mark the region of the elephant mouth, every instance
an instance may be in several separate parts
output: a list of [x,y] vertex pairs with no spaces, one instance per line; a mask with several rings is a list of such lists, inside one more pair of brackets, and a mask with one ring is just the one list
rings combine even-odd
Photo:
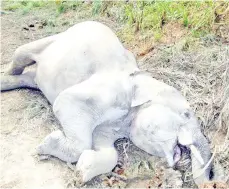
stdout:
[[185,171],[191,167],[191,151],[189,147],[182,145],[178,143],[177,144],[174,148],[174,153],[173,157],[174,163],[174,169],[180,170],[181,171]]

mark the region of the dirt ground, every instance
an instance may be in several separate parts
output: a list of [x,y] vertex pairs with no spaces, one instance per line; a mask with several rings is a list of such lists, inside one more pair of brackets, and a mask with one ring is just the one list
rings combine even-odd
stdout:
[[[53,128],[53,124],[47,124],[48,117],[42,117],[45,119],[41,119],[42,116],[46,116],[46,112],[49,111],[47,101],[37,92],[26,90],[19,90],[1,94],[1,169],[0,188],[22,188],[45,187],[50,187],[59,188],[65,186],[65,176],[71,173],[65,164],[54,159],[52,162],[39,162],[34,155],[33,151],[35,148],[48,133],[50,133]],[[1,54],[2,58],[1,63],[1,72],[5,72],[4,71],[10,61],[14,51],[20,45],[41,37],[41,33],[35,31],[28,34],[22,32],[23,19],[19,20],[17,15],[5,15],[1,17],[1,23],[2,27],[1,34]],[[41,113],[40,109],[33,111],[33,107],[36,107],[37,102],[41,108],[45,109],[45,111]]]
[[[45,161],[39,161],[35,153],[35,148],[47,134],[54,130],[58,124],[53,116],[51,108],[42,94],[38,91],[33,91],[25,89],[1,93],[1,137],[0,184],[0,188],[36,188],[40,187],[51,188],[63,188],[76,186],[75,173],[63,162],[55,158]],[[163,160],[148,155],[130,144],[126,154],[124,154],[127,161],[124,177],[129,179],[122,178],[116,179],[110,175],[100,176],[94,179],[86,186],[101,187],[115,187],[119,186],[124,187],[156,187],[160,186],[181,187],[182,183],[181,174],[177,171],[169,169],[165,169],[166,165]],[[50,28],[50,26],[45,26],[44,19],[50,12],[42,12],[42,16],[36,16],[37,14],[18,15],[18,13],[13,13],[1,15],[1,74],[3,74],[9,63],[16,48],[21,45],[48,35],[62,31],[70,26],[64,24],[61,26]],[[168,77],[167,67],[163,63],[159,65],[160,61],[167,62],[169,66],[174,61],[180,61],[184,63],[186,58],[192,62],[203,63],[200,61],[208,61],[205,57],[210,56],[222,48],[222,56],[225,59],[215,60],[221,63],[228,58],[228,52],[224,46],[220,47],[210,47],[211,51],[201,57],[195,55],[196,52],[192,54],[184,54],[175,56],[173,51],[172,56],[167,51],[167,46],[158,46],[152,53],[138,61],[141,68],[149,70],[155,77],[164,81],[172,85],[181,90],[184,95],[193,103],[193,108],[198,108],[193,100],[191,95],[185,95],[190,92],[185,90],[184,84],[193,84],[185,80],[192,75],[180,75],[173,73],[174,78]],[[162,51],[164,53],[157,57],[154,55]],[[186,67],[191,69],[193,65],[187,63]],[[181,72],[185,69],[180,63]],[[116,29],[116,25],[112,24],[110,26]],[[167,59],[163,54],[168,53]],[[204,117],[203,122],[205,126],[209,124],[204,122]],[[109,26],[110,21],[105,21]],[[165,79],[160,75],[164,74]],[[191,82],[196,82],[194,78]],[[207,135],[211,139],[212,135]],[[173,80],[177,81],[175,85]],[[224,142],[223,138],[220,143]],[[225,137],[225,133],[221,135]]]

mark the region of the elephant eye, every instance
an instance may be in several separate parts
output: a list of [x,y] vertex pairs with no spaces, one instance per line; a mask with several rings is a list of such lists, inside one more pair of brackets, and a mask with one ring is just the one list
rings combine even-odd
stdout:
[[184,114],[186,118],[190,118],[190,113],[189,112],[185,112]]

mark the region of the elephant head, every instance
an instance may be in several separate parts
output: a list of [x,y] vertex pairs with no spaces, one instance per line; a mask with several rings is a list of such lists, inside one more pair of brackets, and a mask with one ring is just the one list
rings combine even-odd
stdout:
[[[206,180],[209,180],[211,167],[212,166],[209,162],[211,156],[210,147],[207,140],[201,131],[200,126],[195,116],[185,98],[175,89],[142,73],[136,75],[134,79],[135,88],[132,108],[135,108],[135,112],[130,130],[130,138],[136,146],[153,155],[166,158],[168,162],[169,166],[173,167],[178,163],[181,157],[183,149],[189,149],[191,153],[192,168],[193,178],[197,184]],[[181,148],[182,146],[186,148]]]

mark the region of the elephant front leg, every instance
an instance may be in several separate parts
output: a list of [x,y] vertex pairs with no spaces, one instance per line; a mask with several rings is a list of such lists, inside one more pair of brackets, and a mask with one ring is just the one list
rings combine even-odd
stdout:
[[79,183],[84,183],[88,181],[94,177],[98,175],[110,172],[116,166],[118,159],[118,154],[115,148],[113,147],[104,147],[106,148],[102,148],[97,151],[93,150],[84,150],[84,151],[81,155],[76,166],[76,169],[79,173]]
[[44,140],[37,148],[37,153],[40,155],[49,155],[57,157],[62,160],[66,162],[71,162],[69,163],[77,162],[81,153],[82,153],[84,149],[88,149],[86,141],[85,143],[81,143],[76,140],[72,140],[67,138],[66,137],[62,131],[58,130],[57,130],[48,135]]
[[[113,168],[117,165],[118,161],[118,153],[115,147],[114,148],[114,143],[117,139],[121,138],[126,137],[126,133],[124,127],[124,121],[120,122],[108,125],[106,124],[98,126],[95,130],[94,129],[92,140],[93,138],[93,150],[85,150],[80,157],[76,166],[76,168],[79,174],[79,181],[80,183],[84,183],[88,181],[94,177],[99,175],[102,174],[111,172]],[[118,131],[115,130],[115,128],[120,128]]]
[[[84,150],[91,149],[92,145],[92,133],[93,129],[91,127],[93,119],[92,120],[93,115],[91,115],[87,108],[86,104],[78,102],[73,99],[69,99],[68,96],[59,95],[54,104],[53,107],[54,112],[62,127],[63,131],[59,130],[53,132],[45,138],[41,145],[37,149],[38,154],[43,155],[51,155],[56,157],[66,162],[70,163],[77,162],[81,154]],[[69,96],[74,97],[75,96]]]

